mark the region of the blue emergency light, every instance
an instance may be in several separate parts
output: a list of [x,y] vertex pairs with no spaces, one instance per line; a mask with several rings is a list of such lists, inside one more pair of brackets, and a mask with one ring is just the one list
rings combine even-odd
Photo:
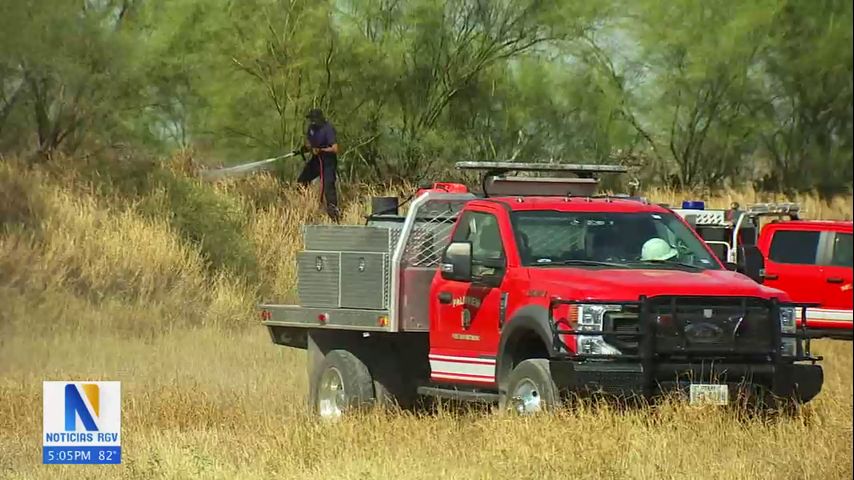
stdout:
[[700,210],[704,210],[706,204],[702,201],[692,200],[686,200],[682,202],[682,209]]

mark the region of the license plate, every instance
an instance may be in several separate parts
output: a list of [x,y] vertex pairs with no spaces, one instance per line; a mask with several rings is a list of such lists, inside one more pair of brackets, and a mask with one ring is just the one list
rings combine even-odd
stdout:
[[715,384],[690,384],[690,405],[728,405],[728,386]]

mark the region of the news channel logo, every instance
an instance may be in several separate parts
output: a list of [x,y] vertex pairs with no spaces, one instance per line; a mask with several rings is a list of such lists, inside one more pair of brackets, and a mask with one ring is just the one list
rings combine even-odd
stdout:
[[43,464],[121,464],[121,390],[119,381],[85,382],[55,381],[44,381],[43,386],[43,423],[44,427],[43,448]]

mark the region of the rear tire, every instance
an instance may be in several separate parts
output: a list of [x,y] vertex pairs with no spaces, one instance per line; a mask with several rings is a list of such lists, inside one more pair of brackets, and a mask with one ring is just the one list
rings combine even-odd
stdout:
[[323,418],[338,418],[351,412],[364,410],[371,407],[375,404],[375,400],[373,379],[366,365],[356,356],[345,350],[332,350],[324,358],[312,376],[312,383],[310,391],[310,401],[313,412]]
[[558,389],[550,373],[550,365],[548,359],[527,359],[518,364],[509,375],[507,391],[500,398],[500,409],[504,412],[528,415],[551,411],[559,407],[561,403]]

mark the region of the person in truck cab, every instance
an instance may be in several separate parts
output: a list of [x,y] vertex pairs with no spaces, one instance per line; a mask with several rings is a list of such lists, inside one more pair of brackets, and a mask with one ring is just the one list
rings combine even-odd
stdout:
[[597,213],[518,212],[514,219],[519,225],[518,230],[527,232],[521,249],[524,263],[540,265],[595,261],[619,264],[624,268],[638,268],[637,263],[669,261],[684,263],[683,268],[690,267],[704,269],[714,267],[714,261],[701,245],[687,244],[682,239],[690,234],[689,229],[673,217],[647,213],[624,213],[604,215]]
[[624,242],[620,238],[620,234],[612,227],[600,227],[588,232],[586,242],[589,260],[606,261],[617,259],[625,259],[626,255],[624,246]]

